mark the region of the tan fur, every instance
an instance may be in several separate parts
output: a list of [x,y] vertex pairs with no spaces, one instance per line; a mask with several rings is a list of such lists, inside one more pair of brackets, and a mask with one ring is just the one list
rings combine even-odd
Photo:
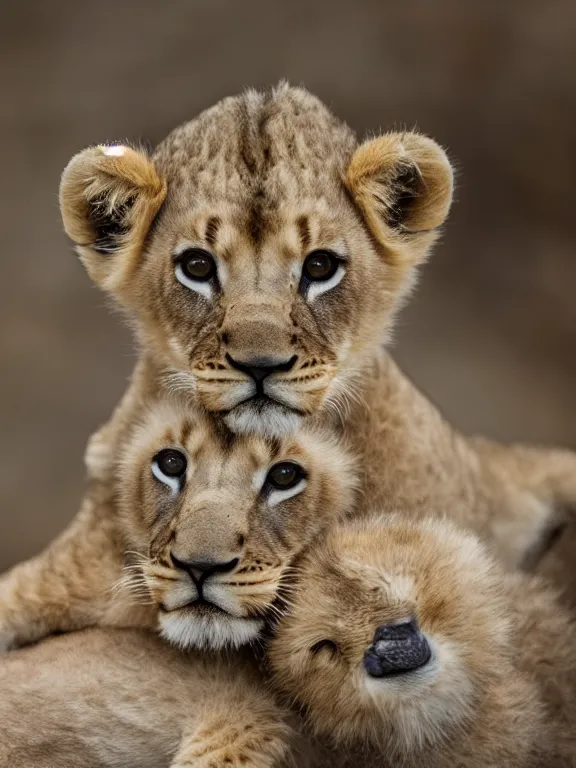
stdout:
[[[166,196],[166,184],[158,175],[143,153],[127,147],[121,147],[121,154],[110,154],[110,148],[99,146],[80,152],[69,163],[63,175],[60,200],[62,214],[66,221],[67,231],[74,241],[82,245],[92,245],[99,240],[97,222],[115,217],[117,239],[112,248],[117,269],[106,285],[111,290],[128,280],[136,267],[140,251],[155,216]],[[98,263],[87,261],[86,265],[93,279],[98,282],[105,279],[105,272]],[[110,244],[106,247],[99,243],[105,253],[110,251]],[[129,237],[124,238],[124,232],[129,232]]]
[[0,660],[0,768],[164,768],[239,768],[244,765],[259,768],[287,764],[295,739],[282,710],[263,687],[255,665],[237,654],[231,659],[185,654],[167,646],[152,634],[130,630],[89,630],[46,640],[39,645],[16,651]]
[[[556,593],[533,576],[505,573],[475,537],[435,518],[412,523],[403,516],[383,516],[364,523],[340,523],[300,561],[286,607],[268,651],[271,688],[305,714],[303,723],[272,700],[254,660],[240,652],[228,657],[184,655],[159,643],[153,636],[126,631],[74,633],[4,657],[0,664],[0,768],[113,768],[184,766],[280,768],[292,761],[301,768],[401,767],[406,768],[565,768],[576,765],[575,703],[576,679],[576,624],[559,604]],[[368,678],[362,660],[379,626],[414,616],[433,649],[433,658],[421,669],[394,677]]]
[[[357,148],[353,134],[306,91],[281,87],[268,96],[253,92],[225,101],[175,131],[155,151],[151,160],[127,147],[123,156],[114,158],[122,204],[125,199],[126,177],[138,176],[144,163],[150,164],[149,176],[159,175],[167,186],[166,197],[145,242],[140,230],[131,235],[130,224],[137,219],[136,205],[153,195],[142,190],[127,217],[116,201],[110,164],[101,170],[103,148],[87,150],[73,158],[63,175],[60,194],[64,224],[91,275],[136,321],[141,344],[180,386],[196,391],[201,404],[209,410],[226,411],[234,429],[282,431],[295,422],[289,416],[312,413],[339,398],[340,386],[362,368],[386,336],[393,313],[413,283],[415,267],[424,260],[451,202],[452,172],[445,154],[434,141],[413,133],[388,134]],[[173,255],[183,242],[212,251],[219,262],[220,289],[210,303],[174,280]],[[310,302],[297,293],[301,264],[308,252],[329,246],[346,258],[345,287]],[[274,402],[258,413],[242,404],[247,377],[227,362],[226,354],[240,360],[256,357],[299,358],[293,369],[270,380]],[[113,229],[121,219],[127,231],[111,254],[101,252],[94,221],[102,223],[100,197],[104,189]],[[80,173],[92,180],[83,190],[74,182]],[[360,209],[374,226],[369,233],[360,216]],[[99,202],[92,211],[87,205],[93,198]],[[82,239],[77,235],[84,216]],[[93,245],[85,239],[93,231]],[[377,156],[382,164],[368,161]]]
[[[556,592],[533,576],[507,573],[490,558],[478,539],[434,518],[412,524],[402,515],[337,526],[303,562],[286,616],[281,620],[268,653],[275,683],[297,707],[304,707],[306,719],[324,751],[315,764],[341,766],[372,765],[411,768],[465,768],[549,766],[576,766],[576,734],[574,730],[576,678],[576,622],[560,607]],[[378,627],[408,618],[414,616],[433,651],[432,659],[421,669],[392,677],[370,678],[363,667],[363,657]]]
[[[219,429],[202,411],[182,408],[178,402],[168,400],[140,413],[138,425],[126,436],[114,461],[113,491],[108,493],[106,484],[94,482],[83,509],[69,529],[42,555],[13,569],[0,580],[0,637],[4,648],[30,643],[54,631],[66,631],[90,626],[159,627],[166,638],[179,645],[205,647],[238,646],[255,638],[273,609],[273,604],[295,557],[333,520],[352,508],[356,478],[353,464],[331,436],[312,428],[301,430],[298,435],[271,440],[260,436],[237,436],[221,425]],[[176,494],[153,474],[154,456],[164,448],[180,449],[188,459],[185,482]],[[286,498],[264,484],[269,468],[283,461],[295,461],[307,474],[298,494]],[[184,562],[238,563],[230,570],[205,576],[202,595],[188,571],[175,566],[174,557]],[[196,604],[201,596],[211,605]]]
[[[143,350],[131,386],[109,424],[92,439],[87,456],[90,473],[106,482],[106,457],[113,456],[122,433],[134,420],[143,399],[169,391],[219,414],[234,431],[285,434],[294,430],[304,414],[341,431],[364,467],[363,490],[371,504],[421,513],[456,509],[458,519],[498,544],[502,556],[513,568],[532,556],[576,498],[576,458],[571,452],[535,451],[530,465],[524,461],[524,448],[479,445],[458,435],[404,377],[381,347],[390,335],[394,315],[405,300],[450,208],[453,172],[444,151],[429,138],[410,132],[384,134],[359,145],[350,129],[307,92],[284,84],[269,93],[250,92],[225,100],[169,134],[150,157],[128,150],[104,168],[101,155],[91,149],[75,157],[62,177],[61,196],[64,223],[92,277],[125,309]],[[167,193],[144,240],[135,222],[137,201],[148,193],[135,191],[132,218],[115,206],[114,174],[123,201],[128,177],[161,178]],[[343,259],[345,273],[338,285],[310,300],[299,290],[301,265],[310,251],[330,247]],[[210,251],[217,263],[218,281],[202,296],[175,278],[174,258],[183,244]],[[268,401],[254,404],[254,382],[229,362],[230,357],[241,361],[256,358],[297,359],[291,370],[276,373],[264,380]],[[102,227],[101,204],[90,209],[94,189],[107,195],[112,241],[120,219],[125,229],[113,253],[98,252],[98,237],[85,239],[97,221]],[[90,170],[85,188],[76,184],[78,168]],[[151,184],[158,202],[160,186]]]

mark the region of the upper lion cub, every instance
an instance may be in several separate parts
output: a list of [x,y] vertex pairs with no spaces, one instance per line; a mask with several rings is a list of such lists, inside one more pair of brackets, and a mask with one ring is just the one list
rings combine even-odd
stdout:
[[449,210],[452,196],[452,169],[444,152],[432,139],[410,132],[384,134],[359,145],[352,131],[307,91],[283,84],[266,94],[252,91],[226,99],[169,135],[151,155],[121,145],[95,146],[76,155],[63,173],[60,196],[64,224],[92,278],[125,309],[143,350],[131,386],[110,423],[95,436],[86,455],[91,475],[106,481],[109,459],[123,430],[131,424],[144,398],[153,398],[165,387],[220,415],[233,431],[285,435],[294,429],[302,417],[313,415],[339,429],[364,466],[363,489],[373,506],[440,512],[458,502],[459,520],[496,541],[505,560],[514,567],[534,552],[557,522],[559,507],[576,502],[576,460],[572,453],[501,447],[466,439],[455,432],[403,376],[383,349],[395,313],[407,296]]

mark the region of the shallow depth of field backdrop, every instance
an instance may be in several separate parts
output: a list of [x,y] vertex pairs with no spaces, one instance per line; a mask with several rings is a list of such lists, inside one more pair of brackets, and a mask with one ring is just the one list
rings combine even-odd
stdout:
[[423,273],[419,290],[400,320],[395,355],[404,368],[457,426],[501,438],[556,442],[576,447],[576,57],[576,3],[572,0],[486,0],[482,2],[362,0],[295,0],[279,3],[227,0],[101,0],[97,2],[4,0],[0,14],[0,570],[37,551],[69,521],[77,509],[83,487],[83,452],[86,438],[109,414],[124,389],[133,361],[129,334],[107,309],[102,295],[93,288],[61,231],[57,202],[58,175],[71,155],[88,144],[130,138],[156,143],[171,129],[221,98],[249,86],[265,87],[284,77],[315,92],[360,133],[395,126],[417,126],[447,147],[459,168],[457,199],[444,238]]

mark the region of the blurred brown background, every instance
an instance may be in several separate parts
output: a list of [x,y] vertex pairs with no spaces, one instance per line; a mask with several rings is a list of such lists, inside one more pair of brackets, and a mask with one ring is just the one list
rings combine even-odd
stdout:
[[0,254],[2,273],[0,284],[0,569],[40,549],[74,514],[82,492],[84,443],[91,431],[107,418],[122,391],[133,362],[130,338],[89,282],[61,232],[57,202],[59,173],[72,154],[90,143],[129,138],[156,142],[175,126],[222,97],[248,86],[267,86],[283,77],[308,86],[361,133],[383,127],[416,125],[448,147],[460,170],[457,201],[446,235],[426,270],[415,300],[401,318],[396,354],[402,365],[458,426],[500,437],[563,443],[576,447],[576,301],[576,228],[573,187],[576,176],[576,4],[574,0],[494,1],[292,0],[282,3],[229,0],[101,0],[97,2],[11,0],[0,8]]

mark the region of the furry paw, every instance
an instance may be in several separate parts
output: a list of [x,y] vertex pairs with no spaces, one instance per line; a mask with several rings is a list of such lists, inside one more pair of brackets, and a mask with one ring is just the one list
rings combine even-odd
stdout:
[[[220,711],[197,725],[192,732],[184,737],[170,767],[175,768],[276,768],[287,765],[287,759],[291,753],[295,735],[291,727],[285,723],[283,712],[266,695],[265,689],[251,691],[249,687],[243,694],[244,701],[236,700],[219,702]],[[212,693],[214,704],[224,692],[216,691],[216,695]],[[253,693],[253,699],[247,694]]]
[[250,739],[234,741],[223,740],[223,744],[219,745],[198,741],[190,743],[180,750],[169,768],[275,768],[281,765],[286,765],[284,759],[287,753],[287,746],[285,742],[271,736],[263,735],[258,739]]
[[213,755],[198,757],[191,756],[187,758],[178,759],[171,764],[170,768],[246,768],[246,766],[260,766],[261,763],[252,762],[248,756],[244,756],[235,758],[232,754],[227,753],[220,755]]
[[223,750],[215,754],[196,756],[179,757],[171,764],[170,768],[248,768],[273,768],[278,764],[275,762],[270,762],[261,755],[255,754],[250,751],[235,753],[228,750]]

